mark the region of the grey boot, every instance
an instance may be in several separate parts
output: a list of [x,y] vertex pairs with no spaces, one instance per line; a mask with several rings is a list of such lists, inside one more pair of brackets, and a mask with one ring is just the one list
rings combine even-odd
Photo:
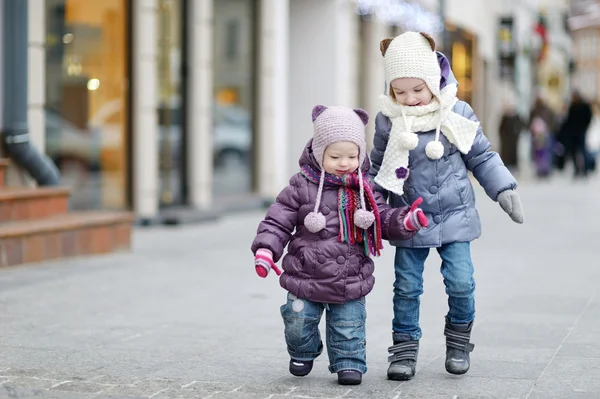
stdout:
[[470,364],[470,352],[472,352],[474,348],[473,344],[469,342],[473,323],[465,324],[452,324],[446,316],[446,323],[444,333],[446,337],[446,356],[445,367],[448,373],[459,375],[464,374],[469,370]]
[[394,334],[394,345],[388,348],[390,355],[387,360],[391,363],[387,371],[387,378],[390,380],[398,380],[403,381],[412,379],[415,376],[419,345],[419,340],[411,340],[409,336],[404,334],[401,336]]

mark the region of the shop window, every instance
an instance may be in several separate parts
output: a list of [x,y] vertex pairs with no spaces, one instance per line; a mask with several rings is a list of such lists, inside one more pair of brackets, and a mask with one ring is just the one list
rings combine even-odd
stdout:
[[254,120],[255,107],[257,102],[255,90],[256,72],[256,39],[255,30],[256,0],[214,0],[214,49],[213,53],[214,65],[213,138],[214,180],[214,192],[216,196],[230,196],[253,191],[253,176],[255,165],[253,154]]
[[71,206],[76,209],[110,208],[115,209],[127,208],[128,168],[128,74],[128,35],[127,31],[128,5],[126,0],[106,0],[100,1],[78,0],[45,0],[46,26],[46,99],[45,103],[46,139],[46,152],[58,166],[61,172],[62,183],[71,187]]
[[446,44],[445,48],[449,48],[450,52],[444,52],[450,61],[452,70],[458,82],[458,89],[457,98],[471,104],[473,100],[473,56],[474,36],[469,32],[450,24],[446,24],[446,33],[444,37]]
[[159,169],[160,203],[161,207],[180,205],[185,204],[185,166],[184,103],[182,65],[184,54],[182,50],[182,41],[185,25],[183,15],[184,0],[158,0],[159,16],[158,22],[157,65],[158,88],[159,92],[157,108],[159,129],[158,128],[159,142]]

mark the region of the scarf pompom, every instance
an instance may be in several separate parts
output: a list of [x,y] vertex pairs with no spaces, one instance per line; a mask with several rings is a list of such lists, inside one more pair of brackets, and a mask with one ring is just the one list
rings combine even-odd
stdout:
[[428,158],[432,160],[436,160],[441,159],[444,153],[444,147],[442,143],[438,141],[430,141],[426,146],[425,151]]
[[400,145],[404,148],[408,150],[414,150],[418,145],[419,139],[417,134],[416,133],[408,132],[404,132],[399,135],[399,139]]
[[375,220],[375,217],[373,213],[363,209],[358,209],[354,214],[354,224],[358,227],[365,230],[372,226]]
[[316,233],[322,230],[326,227],[326,220],[325,216],[321,213],[310,212],[304,219],[304,224],[307,229],[312,233]]

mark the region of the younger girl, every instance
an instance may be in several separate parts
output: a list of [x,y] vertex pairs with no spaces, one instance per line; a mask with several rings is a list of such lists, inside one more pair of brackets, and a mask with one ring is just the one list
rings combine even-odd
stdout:
[[416,202],[410,210],[407,205],[393,210],[377,192],[373,192],[368,173],[370,163],[366,154],[365,129],[368,117],[364,110],[317,105],[313,110],[314,136],[305,147],[299,162],[302,171],[291,177],[290,185],[281,192],[261,223],[251,248],[255,256],[255,268],[260,277],[266,277],[271,267],[280,275],[276,265],[289,241],[280,279],[281,286],[288,291],[287,301],[281,308],[288,351],[290,356],[289,371],[296,376],[304,376],[310,373],[314,359],[321,354],[323,347],[318,327],[322,314],[326,309],[326,339],[330,373],[338,373],[338,383],[344,385],[359,385],[366,370],[365,307],[365,296],[372,290],[374,283],[372,256],[379,256],[383,239],[408,240],[422,227],[426,227],[427,221]]

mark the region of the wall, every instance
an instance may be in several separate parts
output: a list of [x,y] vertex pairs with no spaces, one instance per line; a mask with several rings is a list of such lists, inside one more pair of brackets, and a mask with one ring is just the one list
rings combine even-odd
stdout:
[[189,174],[188,172],[189,204],[199,209],[206,209],[212,205],[212,175],[213,171],[212,138],[213,66],[213,37],[212,33],[213,17],[213,0],[189,0],[188,20],[189,52],[189,70],[188,83],[189,89],[187,106],[188,140],[187,150]]
[[45,147],[45,127],[44,114],[45,92],[45,14],[44,16],[45,9],[44,4],[39,4],[44,0],[28,0],[28,39],[29,43],[28,56],[28,121],[31,141],[39,150],[43,152]]
[[260,46],[259,79],[259,99],[260,103],[258,128],[259,132],[258,138],[259,156],[257,160],[259,193],[265,198],[274,198],[287,184],[289,180],[286,165],[288,160],[287,156],[290,136],[289,129],[289,73],[289,23],[290,17],[289,0],[261,0]]
[[312,135],[311,111],[316,104],[333,105],[357,106],[358,89],[356,72],[357,64],[356,60],[357,20],[352,2],[344,0],[290,0],[290,18],[289,93],[289,143],[287,169],[289,175],[298,170],[298,159],[307,141]]
[[500,2],[489,2],[466,0],[446,0],[446,20],[476,35],[475,47],[473,51],[473,100],[471,105],[479,118],[484,128],[484,132],[494,148],[498,149],[498,128],[500,119],[502,90],[498,77],[497,62],[497,34],[498,18],[502,7]]
[[156,0],[134,0],[133,11],[133,65],[133,102],[131,106],[133,122],[133,185],[134,209],[140,219],[151,218],[155,216],[158,206],[159,183],[157,174],[158,168],[158,139],[156,107],[158,98],[157,85],[157,20],[158,4]]

